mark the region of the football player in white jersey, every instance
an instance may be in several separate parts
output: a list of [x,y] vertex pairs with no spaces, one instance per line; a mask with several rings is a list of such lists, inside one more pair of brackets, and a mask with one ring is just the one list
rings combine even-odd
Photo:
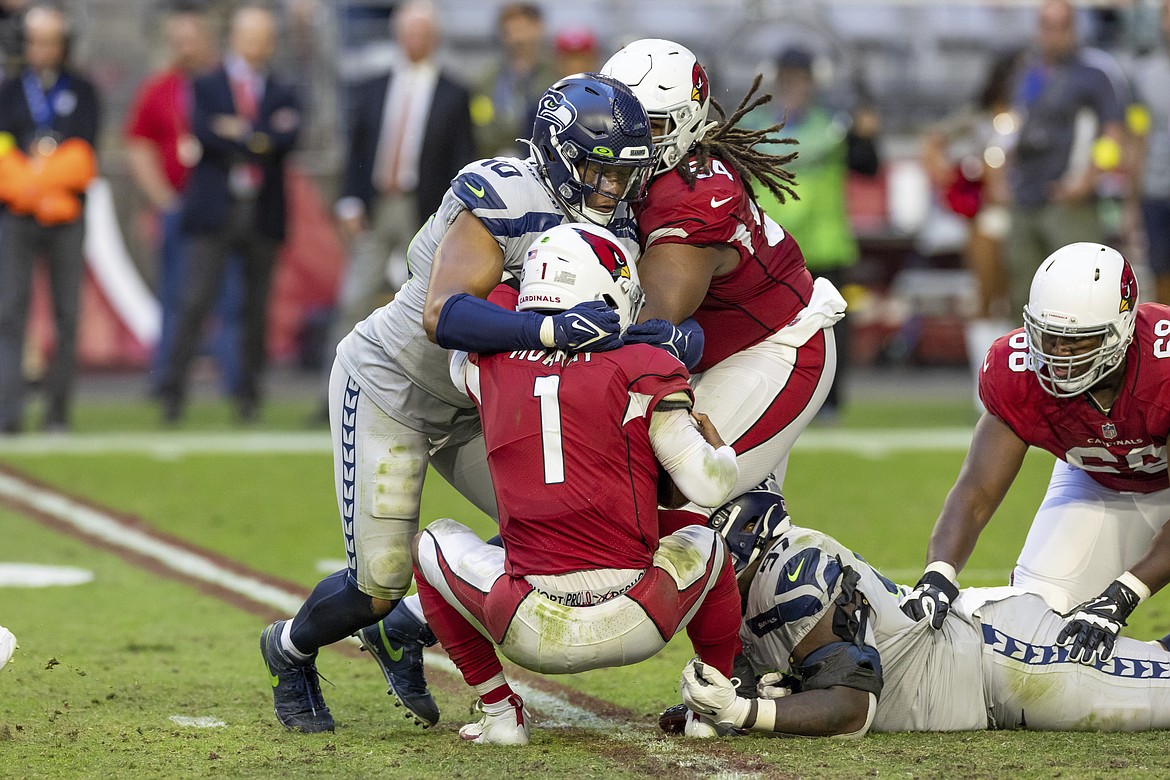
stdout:
[[414,238],[408,250],[410,277],[393,301],[361,322],[339,345],[329,392],[336,489],[347,553],[347,567],[320,582],[293,619],[274,622],[261,634],[261,650],[269,669],[277,718],[289,729],[307,732],[333,731],[333,719],[322,698],[314,660],[318,649],[359,631],[363,644],[380,663],[396,701],[422,726],[434,725],[440,715],[422,677],[422,647],[430,638],[419,610],[398,609],[391,620],[381,621],[406,594],[411,582],[411,542],[418,529],[423,481],[429,464],[485,513],[495,516],[496,508],[478,416],[471,399],[457,391],[449,377],[447,349],[481,352],[552,348],[599,352],[622,345],[618,314],[601,302],[589,302],[552,315],[503,309],[485,300],[498,284],[518,279],[531,241],[544,230],[567,221],[590,221],[607,226],[631,251],[637,248],[637,232],[628,205],[641,196],[656,162],[647,115],[627,86],[606,77],[581,74],[557,81],[542,97],[534,125],[529,158],[498,157],[469,164],[456,176],[439,209]]
[[792,525],[779,494],[756,489],[724,506],[711,520],[726,538],[739,574],[745,609],[740,635],[754,674],[760,675],[751,695],[740,695],[734,682],[695,659],[684,669],[680,688],[685,705],[663,713],[662,728],[704,737],[734,729],[808,736],[860,737],[868,731],[942,731],[1007,729],[1131,731],[1170,728],[1170,653],[1159,644],[1118,638],[1112,658],[1089,665],[1078,662],[1057,639],[1068,623],[1036,595],[1013,587],[964,589],[955,600],[948,619],[938,631],[905,615],[898,605],[910,589],[887,580],[861,557],[824,533]]

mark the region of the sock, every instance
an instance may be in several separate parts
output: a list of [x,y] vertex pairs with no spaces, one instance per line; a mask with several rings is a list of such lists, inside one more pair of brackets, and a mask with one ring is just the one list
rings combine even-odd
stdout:
[[703,602],[685,629],[697,654],[703,662],[713,667],[729,679],[733,675],[734,657],[742,650],[738,634],[741,614],[739,593],[732,564],[726,560],[715,586],[707,594]]
[[301,665],[307,664],[315,657],[316,653],[310,654],[306,654],[297,649],[291,638],[292,619],[284,622],[278,639],[281,649],[289,659],[296,664]]
[[404,598],[400,603],[397,608],[406,610],[421,624],[426,625],[426,621],[420,599],[417,593]]
[[481,701],[486,705],[494,704],[506,699],[514,693],[510,687],[502,671],[485,682],[473,686]]
[[314,655],[319,648],[341,640],[361,629],[380,620],[385,615],[375,613],[371,597],[361,592],[349,577],[348,570],[340,570],[320,581],[292,621],[289,636],[292,645],[303,655]]
[[502,674],[502,666],[496,654],[494,645],[485,637],[458,611],[445,600],[443,595],[427,582],[420,569],[415,566],[415,578],[419,597],[424,608],[431,628],[451,660],[459,670],[467,684],[473,688]]

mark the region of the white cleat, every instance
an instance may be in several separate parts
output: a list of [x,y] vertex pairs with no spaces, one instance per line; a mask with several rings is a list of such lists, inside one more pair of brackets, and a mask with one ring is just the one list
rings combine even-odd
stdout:
[[460,729],[459,736],[461,740],[477,744],[516,745],[528,745],[530,740],[530,716],[524,705],[523,700],[517,695],[513,694],[503,701],[488,706],[479,701],[475,705],[476,709],[484,714],[478,722],[467,724]]
[[15,637],[12,632],[0,625],[0,668],[3,668],[12,657],[18,645]]

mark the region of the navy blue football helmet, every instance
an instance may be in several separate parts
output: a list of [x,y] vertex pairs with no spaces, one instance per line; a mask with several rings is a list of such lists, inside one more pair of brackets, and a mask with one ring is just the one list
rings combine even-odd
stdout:
[[770,542],[790,527],[784,499],[775,480],[770,477],[751,490],[723,505],[709,518],[708,525],[719,533],[727,543],[737,577],[743,573],[758,557]]
[[543,177],[559,203],[571,219],[605,226],[611,221],[620,202],[634,202],[642,198],[657,161],[647,114],[630,89],[615,79],[597,74],[576,74],[560,80],[546,90],[538,105],[531,143]]

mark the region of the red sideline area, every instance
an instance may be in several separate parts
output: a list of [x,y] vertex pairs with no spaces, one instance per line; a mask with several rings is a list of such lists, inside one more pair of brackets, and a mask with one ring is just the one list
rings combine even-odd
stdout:
[[[305,317],[313,311],[333,306],[344,263],[344,250],[332,223],[331,211],[324,201],[313,180],[295,166],[290,166],[287,175],[289,204],[288,237],[279,255],[269,302],[268,350],[271,360],[287,360],[295,356]],[[78,361],[82,369],[140,369],[146,367],[153,345],[140,343],[121,321],[88,269],[83,287],[78,342]],[[36,363],[43,366],[54,345],[53,324],[47,272],[39,266],[35,272],[28,341]],[[152,257],[146,265],[152,268],[155,261]]]

